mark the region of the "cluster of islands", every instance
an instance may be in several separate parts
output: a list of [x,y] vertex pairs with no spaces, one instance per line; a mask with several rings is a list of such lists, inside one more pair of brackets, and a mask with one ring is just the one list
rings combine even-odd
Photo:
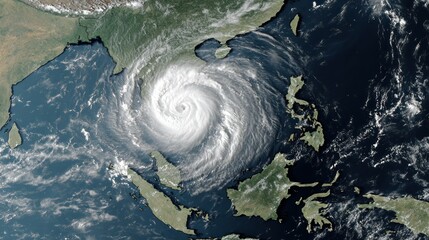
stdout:
[[[169,15],[161,14],[155,1],[145,1],[145,15],[128,1],[118,1],[111,7],[111,1],[101,1],[106,13],[89,17],[79,16],[82,10],[69,2],[64,2],[67,6],[57,6],[56,10],[64,8],[75,10],[73,17],[46,12],[52,10],[53,1],[31,0],[24,2],[13,0],[3,0],[0,4],[0,96],[0,125],[5,127],[9,118],[10,100],[12,85],[16,84],[38,68],[61,53],[68,44],[88,41],[94,38],[101,38],[112,57],[117,62],[115,73],[119,72],[131,64],[138,56],[140,50],[153,41],[150,37],[172,32],[189,18],[202,20],[202,16],[211,15],[205,19],[223,19],[231,11],[242,10],[243,0],[232,3],[225,1],[205,1],[182,9],[178,1],[168,1],[177,11]],[[334,225],[324,212],[330,204],[323,201],[329,197],[331,188],[341,175],[338,171],[331,182],[325,183],[314,182],[310,183],[295,182],[288,177],[289,169],[293,167],[294,161],[287,159],[287,154],[279,153],[260,172],[240,182],[237,187],[226,190],[236,216],[259,217],[266,221],[279,221],[277,211],[282,201],[290,197],[289,191],[292,187],[311,188],[318,186],[324,190],[296,202],[307,222],[308,232],[326,227],[328,231],[334,231]],[[238,35],[252,31],[275,16],[285,4],[283,0],[271,0],[267,2],[254,0],[258,10],[250,10],[241,15],[238,21],[218,23],[200,21],[195,28],[168,43],[172,46],[185,46],[185,53],[180,53],[194,59],[194,46],[209,38],[218,39],[222,46],[215,52],[218,58],[226,58],[230,50],[226,42]],[[211,216],[195,208],[175,204],[168,195],[146,180],[130,166],[127,176],[146,201],[154,216],[172,228],[191,236],[196,232],[188,227],[188,219],[194,212],[209,222]],[[307,101],[297,98],[297,94],[304,86],[304,76],[292,76],[285,100],[287,107],[284,111],[299,122],[296,127],[300,132],[291,135],[289,141],[301,140],[318,152],[324,144],[323,124],[318,120],[317,106]],[[429,203],[409,196],[399,197],[388,197],[368,193],[363,196],[371,202],[357,206],[363,209],[377,208],[394,212],[396,217],[393,221],[404,225],[417,234],[421,233],[429,236]],[[182,191],[180,171],[158,151],[149,152],[157,167],[156,173],[162,185],[174,191]],[[20,146],[23,140],[20,135],[19,122],[14,122],[8,130],[10,151]],[[295,36],[299,36],[300,15],[296,14],[290,20],[291,31]],[[221,238],[223,240],[246,239],[235,233]],[[143,26],[147,26],[144,34],[128,36]],[[97,6],[84,1],[81,5],[93,11]],[[301,115],[295,111],[296,107],[305,109]],[[205,10],[218,8],[216,14]],[[45,12],[33,7],[38,6]],[[143,71],[157,70],[148,68]]]

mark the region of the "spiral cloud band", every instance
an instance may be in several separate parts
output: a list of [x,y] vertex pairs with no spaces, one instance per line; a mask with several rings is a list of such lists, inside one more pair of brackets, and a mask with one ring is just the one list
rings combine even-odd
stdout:
[[168,156],[174,156],[175,160],[182,173],[183,180],[195,191],[223,186],[256,160],[262,153],[266,153],[275,138],[279,122],[272,104],[269,100],[278,97],[273,89],[265,82],[258,70],[258,66],[247,59],[242,59],[238,62],[228,61],[207,64],[188,62],[170,64],[150,81],[144,83],[141,96],[136,83],[136,77],[129,73],[125,78],[122,94],[119,98],[117,112],[112,112],[111,123],[123,140],[129,139],[135,148],[146,151],[157,150]]

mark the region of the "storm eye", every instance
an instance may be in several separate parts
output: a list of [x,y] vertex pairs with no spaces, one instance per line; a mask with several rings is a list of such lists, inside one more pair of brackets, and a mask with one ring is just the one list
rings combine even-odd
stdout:
[[176,107],[177,112],[181,113],[185,111],[186,111],[187,108],[185,104],[181,104],[177,106]]

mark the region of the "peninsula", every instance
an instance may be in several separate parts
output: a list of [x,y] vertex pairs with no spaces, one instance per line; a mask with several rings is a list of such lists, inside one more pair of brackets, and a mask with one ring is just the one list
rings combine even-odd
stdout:
[[192,209],[181,206],[177,206],[172,202],[170,198],[163,193],[159,191],[151,184],[142,178],[138,173],[131,169],[128,169],[128,175],[132,182],[138,189],[143,198],[145,198],[147,202],[149,207],[154,215],[161,221],[170,226],[174,229],[182,232],[188,234],[193,235],[195,234],[194,230],[188,228],[187,225],[188,219],[191,215],[193,211]]

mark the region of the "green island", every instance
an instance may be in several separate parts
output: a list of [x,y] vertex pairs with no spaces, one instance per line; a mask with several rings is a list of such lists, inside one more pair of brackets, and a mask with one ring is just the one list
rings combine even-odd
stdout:
[[298,27],[300,20],[300,15],[298,14],[296,14],[292,20],[291,19],[290,26],[292,31],[295,36],[299,35],[298,34]]
[[8,143],[9,147],[13,149],[21,145],[22,143],[22,139],[17,126],[15,122],[9,132]]
[[161,184],[172,189],[178,190],[182,189],[179,186],[179,185],[181,181],[180,172],[174,165],[167,161],[165,157],[159,152],[158,151],[154,151],[150,153],[151,157],[156,160],[157,170],[156,174],[158,175]]
[[64,49],[68,43],[75,42],[79,40],[86,40],[84,28],[79,26],[78,18],[65,17],[54,15],[41,11],[15,0],[2,0],[0,3],[0,99],[0,126],[4,125],[9,117],[10,97],[12,93],[12,85],[17,83],[41,66],[60,54]]
[[[315,151],[319,151],[320,147],[324,145],[324,136],[322,124],[318,120],[318,112],[315,105],[304,100],[296,98],[296,94],[301,90],[304,85],[303,76],[301,75],[296,77],[292,76],[290,79],[290,83],[286,97],[287,107],[287,111],[291,116],[293,118],[298,120],[303,123],[307,123],[311,128],[308,130],[304,130],[304,127],[300,126],[296,127],[302,130],[301,135],[298,139],[304,141],[308,145],[312,147]],[[295,104],[296,104],[307,109],[303,114],[299,114],[294,110]],[[292,142],[295,138],[295,136],[290,135],[292,136],[288,139]]]
[[149,207],[154,215],[161,221],[168,225],[174,229],[180,231],[184,233],[193,235],[195,234],[194,230],[187,228],[188,219],[191,215],[194,209],[187,208],[183,206],[177,206],[172,202],[170,198],[163,193],[159,191],[151,184],[145,180],[137,173],[131,169],[128,169],[128,175],[132,182],[138,189],[143,198],[145,198]]
[[[329,205],[316,200],[315,199],[328,197],[330,195],[330,191],[328,190],[327,192],[321,193],[317,193],[310,196],[307,199],[303,200],[304,205],[301,210],[305,219],[307,220],[307,231],[310,233],[312,230],[312,226],[316,225],[320,227],[321,229],[324,225],[328,225],[328,231],[332,231],[333,227],[331,221],[323,216],[322,214],[322,210],[326,208]],[[298,205],[302,202],[300,201],[296,203]]]
[[238,185],[238,189],[227,189],[227,194],[233,205],[236,211],[236,216],[244,215],[247,216],[255,216],[260,217],[265,220],[277,220],[278,218],[276,211],[279,206],[281,201],[290,197],[289,190],[292,186],[303,187],[314,187],[319,183],[305,183],[307,184],[291,181],[288,177],[288,167],[293,165],[294,161],[287,160],[284,154],[278,153],[270,164],[264,167],[264,169],[259,173],[254,175],[249,179],[245,180]]
[[364,197],[368,198],[373,200],[373,202],[368,204],[359,204],[358,207],[360,208],[367,209],[378,208],[395,212],[395,218],[390,222],[398,223],[403,225],[410,229],[413,233],[418,234],[423,234],[429,237],[429,202],[418,200],[411,197],[393,198],[378,195],[370,194],[365,194]]

